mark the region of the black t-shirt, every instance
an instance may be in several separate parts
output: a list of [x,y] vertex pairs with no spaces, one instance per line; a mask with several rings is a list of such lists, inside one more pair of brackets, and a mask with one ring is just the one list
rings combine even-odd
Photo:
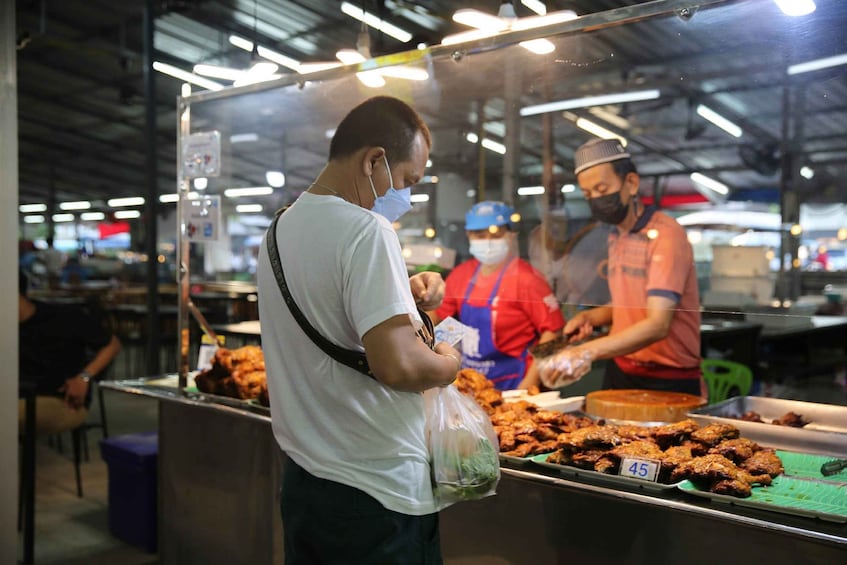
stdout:
[[112,335],[96,317],[83,307],[72,305],[59,305],[35,302],[36,308],[34,315],[26,321],[19,324],[19,363],[20,379],[37,381],[37,394],[62,396],[58,390],[66,380],[79,374],[96,352],[110,342]]

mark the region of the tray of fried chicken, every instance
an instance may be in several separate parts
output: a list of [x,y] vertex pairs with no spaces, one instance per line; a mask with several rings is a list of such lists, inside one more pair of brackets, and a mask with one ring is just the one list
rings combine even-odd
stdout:
[[794,400],[751,396],[739,396],[693,410],[687,415],[702,425],[713,423],[724,423],[731,424],[740,429],[744,436],[773,447],[793,451],[826,455],[838,455],[847,453],[847,406],[835,405]]
[[[210,367],[195,376],[196,391],[210,395],[226,404],[232,404],[250,409],[258,404],[263,407],[268,406],[267,382],[264,359],[261,347],[254,345],[249,345],[235,349],[219,347],[213,356]],[[190,393],[194,391],[187,388],[186,392]]]

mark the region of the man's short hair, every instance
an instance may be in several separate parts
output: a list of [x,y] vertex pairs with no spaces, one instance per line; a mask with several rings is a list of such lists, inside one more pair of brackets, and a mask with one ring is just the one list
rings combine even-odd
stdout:
[[429,149],[432,143],[430,131],[418,113],[406,103],[396,98],[385,96],[377,96],[363,102],[350,111],[338,126],[330,145],[329,160],[346,158],[362,148],[379,146],[385,148],[387,158],[391,163],[409,160],[414,139],[418,132],[422,134]]

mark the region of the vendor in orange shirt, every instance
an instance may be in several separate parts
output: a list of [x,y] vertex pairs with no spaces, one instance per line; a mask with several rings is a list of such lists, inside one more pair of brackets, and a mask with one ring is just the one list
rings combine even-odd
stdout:
[[593,360],[608,359],[603,388],[664,390],[706,396],[700,365],[700,304],[692,249],[684,230],[673,218],[651,207],[645,207],[638,198],[639,176],[629,154],[618,141],[597,139],[583,145],[575,152],[575,174],[595,219],[617,226],[609,237],[608,278],[611,300],[608,305],[580,312],[568,321],[563,331],[573,343],[588,338],[596,327],[611,326],[609,335],[562,350],[540,369],[541,381],[555,389],[586,374]]

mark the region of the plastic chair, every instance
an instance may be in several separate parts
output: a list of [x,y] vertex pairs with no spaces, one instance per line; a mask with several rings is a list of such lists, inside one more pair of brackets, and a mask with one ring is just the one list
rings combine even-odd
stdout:
[[753,376],[751,370],[745,365],[735,362],[719,359],[702,359],[701,367],[708,390],[709,404],[713,404],[728,399],[730,391],[735,390],[739,396],[747,395],[752,387]]

